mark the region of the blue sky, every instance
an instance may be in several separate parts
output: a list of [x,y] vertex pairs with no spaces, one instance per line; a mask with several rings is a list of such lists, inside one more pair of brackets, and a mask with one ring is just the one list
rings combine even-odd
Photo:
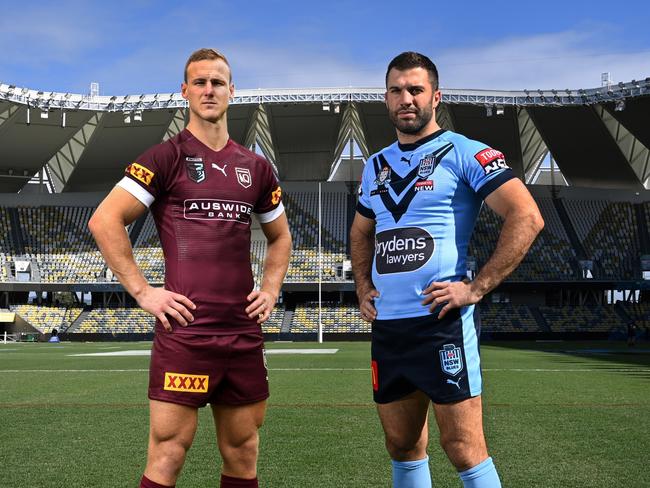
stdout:
[[214,47],[224,52],[231,60],[236,88],[329,87],[333,86],[382,87],[386,63],[403,50],[417,50],[430,56],[439,67],[442,88],[511,89],[564,88],[586,88],[599,86],[601,73],[609,70],[615,82],[650,77],[650,1],[606,2],[545,1],[528,3],[520,1],[446,2],[362,1],[300,2],[196,0],[192,2],[139,0],[106,2],[66,0],[58,2],[31,1],[24,4],[0,0],[0,82],[46,91],[87,93],[91,81],[99,81],[102,96],[178,91],[186,58],[197,47]]

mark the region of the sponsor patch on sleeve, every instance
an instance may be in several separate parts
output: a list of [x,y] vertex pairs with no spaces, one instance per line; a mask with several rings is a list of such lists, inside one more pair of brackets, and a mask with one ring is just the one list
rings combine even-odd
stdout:
[[500,169],[509,169],[504,156],[500,151],[491,148],[487,148],[474,155],[475,158],[484,170],[486,175],[491,173]]
[[155,175],[155,173],[141,165],[137,163],[131,163],[127,168],[126,172],[141,182],[148,186],[149,186],[152,180]]
[[280,186],[278,186],[275,191],[274,190],[271,194],[271,204],[276,205],[281,201],[282,191]]

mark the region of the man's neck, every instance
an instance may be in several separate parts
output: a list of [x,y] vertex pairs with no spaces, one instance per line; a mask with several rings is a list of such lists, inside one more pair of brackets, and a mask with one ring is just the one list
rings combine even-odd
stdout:
[[396,130],[398,141],[401,144],[411,144],[440,130],[442,128],[434,121],[432,122],[417,133],[413,134],[407,134],[400,131]]
[[219,151],[225,147],[229,139],[229,136],[227,128],[227,121],[225,119],[215,123],[208,122],[200,119],[191,119],[186,128],[191,132],[193,136],[206,146],[215,151]]

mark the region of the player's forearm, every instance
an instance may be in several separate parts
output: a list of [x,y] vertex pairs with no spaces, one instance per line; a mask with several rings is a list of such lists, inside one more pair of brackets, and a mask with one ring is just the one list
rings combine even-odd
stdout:
[[372,276],[371,271],[374,252],[374,236],[357,231],[353,228],[350,233],[351,253],[351,257],[352,269],[358,294],[364,293],[374,287],[372,280]]
[[95,214],[88,225],[90,230],[108,266],[129,294],[137,299],[138,295],[149,286],[145,278],[135,262],[130,241],[123,223],[110,218]]
[[502,227],[496,248],[490,258],[485,264],[471,284],[473,291],[482,297],[494,289],[509,275],[514,271],[521,262],[544,225],[543,220],[537,211],[512,213],[508,215]]
[[290,234],[288,232],[267,243],[267,251],[264,263],[263,278],[261,289],[270,293],[277,298],[279,295],[288,267],[292,243]]

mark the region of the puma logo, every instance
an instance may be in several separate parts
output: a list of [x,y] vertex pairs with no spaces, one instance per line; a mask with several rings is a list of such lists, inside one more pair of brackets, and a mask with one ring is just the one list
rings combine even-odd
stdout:
[[447,379],[446,382],[448,384],[452,384],[456,386],[457,386],[458,389],[460,389],[460,385],[459,384],[461,380],[460,378],[458,381],[454,381],[450,379]]
[[402,161],[407,162],[410,167],[412,156],[413,158],[413,154],[411,154],[411,155],[408,159],[403,156],[401,157],[400,161]]
[[219,167],[216,163],[212,163],[212,168],[215,169],[216,169],[223,173],[223,175],[227,177],[227,175],[225,171],[225,169],[227,166],[227,164],[224,164],[223,168]]

